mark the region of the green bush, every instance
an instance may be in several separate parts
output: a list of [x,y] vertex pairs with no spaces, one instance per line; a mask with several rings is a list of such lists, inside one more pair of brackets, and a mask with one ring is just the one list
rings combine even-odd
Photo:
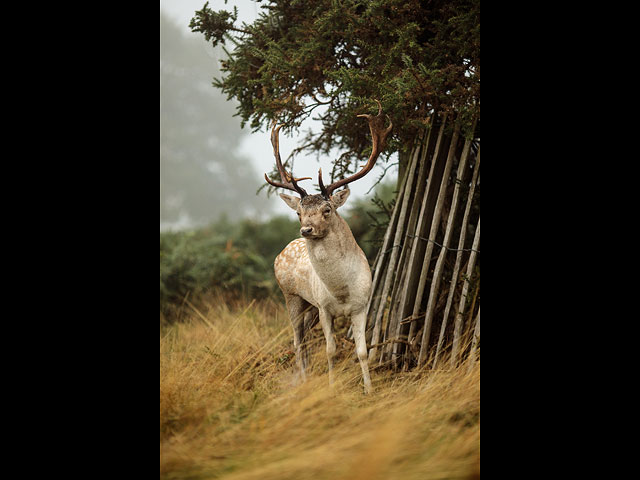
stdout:
[[[246,219],[231,223],[226,217],[206,227],[188,231],[160,233],[160,308],[166,315],[173,306],[181,304],[187,295],[192,301],[205,293],[212,292],[232,298],[265,298],[272,297],[282,300],[273,271],[273,260],[289,242],[300,236],[299,223],[292,211],[291,217],[281,216],[262,222]],[[388,221],[389,206],[394,196],[393,186],[380,184],[373,199],[359,199],[342,213],[351,227],[355,237],[372,264]]]
[[187,294],[192,298],[196,298],[202,294],[211,291],[233,297],[264,298],[277,292],[277,285],[273,272],[273,262],[277,254],[293,239],[299,236],[299,226],[297,221],[284,218],[275,218],[263,223],[246,220],[233,224],[224,219],[205,228],[189,231],[160,233],[160,310],[164,312],[169,305],[181,303]]

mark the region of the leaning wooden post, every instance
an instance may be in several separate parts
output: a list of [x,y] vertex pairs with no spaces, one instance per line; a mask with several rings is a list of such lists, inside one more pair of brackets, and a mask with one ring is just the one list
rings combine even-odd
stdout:
[[[425,316],[425,324],[418,361],[419,366],[426,357],[436,302],[439,291],[443,268],[453,232],[453,228],[458,206],[460,190],[460,185],[465,171],[470,150],[471,139],[466,139],[456,175],[456,180],[442,246],[435,266],[430,288],[427,308]],[[457,140],[455,133],[454,134],[454,140]]]
[[375,315],[380,298],[376,293],[380,288],[380,280],[382,277],[381,273],[384,271],[386,256],[390,248],[389,246],[392,235],[391,234],[395,229],[399,214],[401,209],[400,207],[404,193],[404,187],[407,175],[405,175],[400,188],[389,224],[386,230],[381,249],[373,268],[373,275],[371,295],[368,302],[367,313],[367,328],[369,328],[369,322]]
[[402,245],[407,209],[411,195],[419,151],[419,148],[415,148],[411,161],[405,184],[405,190],[399,217],[394,238],[393,247],[388,266],[387,265],[385,279],[377,312],[371,342],[372,347],[369,352],[369,362],[373,363],[375,360],[380,334],[383,314],[384,315],[389,289],[391,288],[396,265],[399,254],[399,249]]
[[453,300],[454,295],[457,285],[459,272],[461,267],[464,248],[470,213],[480,168],[480,152],[479,150],[477,156],[468,194],[465,210],[463,217],[460,236],[459,239],[455,263],[451,280],[451,284],[445,308],[435,355],[432,368],[436,368],[438,358],[442,348],[449,315]]
[[479,306],[476,318],[474,331],[471,348],[468,361],[469,361],[468,371],[471,371],[476,360],[477,345],[478,345],[480,337],[480,308]]
[[[399,317],[396,327],[395,338],[399,340],[403,325],[401,321],[406,312],[411,308],[413,299],[412,292],[415,288],[415,281],[419,281],[418,269],[421,264],[418,254],[420,239],[430,220],[427,215],[428,207],[428,201],[431,196],[431,192],[436,188],[434,184],[434,178],[443,142],[444,132],[447,120],[446,114],[442,120],[437,138],[434,152],[432,157],[431,166],[427,178],[427,182],[426,189],[423,195],[418,221],[415,230],[406,275],[407,280],[405,287],[402,292],[396,313]],[[395,365],[398,359],[398,344],[394,343],[392,351],[392,361]],[[412,338],[415,322],[411,322],[409,329],[408,339]]]
[[[412,203],[409,208],[410,213],[406,229],[406,235],[397,268],[398,273],[395,277],[391,295],[392,302],[390,306],[387,327],[384,331],[383,343],[387,343],[380,353],[379,365],[385,362],[394,346],[398,346],[398,342],[394,342],[398,319],[397,311],[402,290],[409,288],[407,276],[408,272],[407,263],[414,244],[408,236],[410,232],[414,232],[419,217],[420,207],[426,186],[427,175],[429,171],[427,157],[433,137],[435,136],[433,127],[429,126],[425,136],[423,135],[421,143],[421,151],[419,157],[418,165],[419,165]],[[392,367],[397,367],[394,361]]]
[[471,278],[475,265],[476,258],[480,240],[480,219],[479,217],[475,233],[471,252],[462,290],[459,307],[455,322],[453,344],[451,358],[451,367],[455,368],[457,364],[460,347],[460,340],[462,329],[462,323],[465,305]]
[[[440,220],[450,174],[452,166],[460,130],[460,122],[458,121],[455,126],[442,179],[440,184],[438,196],[433,216],[425,254],[422,265],[422,269],[412,313],[412,319],[417,318],[420,310],[428,276],[430,263],[433,250],[440,224]],[[422,338],[423,344],[426,339],[428,343],[431,325],[425,323]],[[409,344],[414,344],[411,338],[408,338]],[[421,358],[419,357],[418,365],[419,367]],[[423,350],[421,345],[421,352]]]

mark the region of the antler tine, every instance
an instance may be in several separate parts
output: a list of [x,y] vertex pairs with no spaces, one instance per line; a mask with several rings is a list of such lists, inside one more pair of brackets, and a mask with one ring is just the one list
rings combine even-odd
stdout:
[[279,125],[276,129],[276,123],[274,119],[271,135],[271,141],[276,162],[276,166],[280,175],[282,181],[280,182],[274,181],[269,178],[266,173],[264,175],[267,182],[275,187],[288,189],[297,192],[302,198],[307,196],[307,192],[301,187],[297,185],[297,181],[308,179],[312,177],[295,178],[284,169],[281,159],[279,149],[279,130],[282,128],[283,124]]
[[322,179],[322,171],[320,167],[318,174],[318,181],[319,187],[323,196],[326,200],[329,200],[329,195],[325,186]]
[[[375,100],[379,108],[378,114],[374,116],[367,114],[361,114],[356,117],[367,118],[372,138],[372,151],[367,162],[360,171],[348,177],[333,183],[326,188],[323,194],[327,199],[333,191],[340,187],[348,184],[361,178],[371,171],[379,155],[384,149],[386,145],[386,140],[393,127],[391,120],[387,114],[383,115],[381,101]],[[385,116],[389,121],[389,125],[385,130],[384,125],[384,120]]]

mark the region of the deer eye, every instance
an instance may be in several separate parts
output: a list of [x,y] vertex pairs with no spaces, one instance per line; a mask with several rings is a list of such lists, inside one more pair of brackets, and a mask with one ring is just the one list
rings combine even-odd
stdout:
[[323,212],[324,215],[326,216],[330,214],[331,213],[331,209],[330,208],[326,208]]

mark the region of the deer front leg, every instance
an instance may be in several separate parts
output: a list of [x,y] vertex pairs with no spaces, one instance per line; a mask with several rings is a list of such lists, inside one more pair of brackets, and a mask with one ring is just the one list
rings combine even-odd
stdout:
[[327,311],[320,309],[319,312],[319,318],[325,336],[327,357],[328,362],[329,380],[330,384],[333,384],[335,379],[333,370],[336,353],[336,344],[333,335],[333,318]]
[[363,376],[365,393],[371,393],[372,388],[368,364],[368,355],[365,336],[366,320],[366,312],[364,312],[353,314],[351,320],[352,320],[353,336],[356,347],[356,351],[360,364]]

